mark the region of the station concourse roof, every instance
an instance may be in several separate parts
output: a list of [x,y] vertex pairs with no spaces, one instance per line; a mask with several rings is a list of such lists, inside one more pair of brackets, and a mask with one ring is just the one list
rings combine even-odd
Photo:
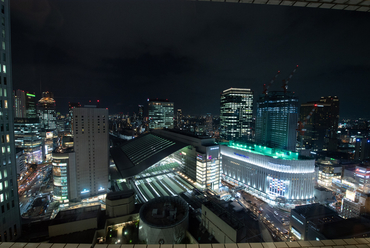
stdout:
[[151,133],[147,133],[126,143],[121,146],[117,147],[113,147],[110,151],[112,157],[114,161],[118,171],[122,178],[122,179],[132,177],[142,172],[154,164],[158,162],[164,158],[181,149],[189,145],[188,144],[168,139]]

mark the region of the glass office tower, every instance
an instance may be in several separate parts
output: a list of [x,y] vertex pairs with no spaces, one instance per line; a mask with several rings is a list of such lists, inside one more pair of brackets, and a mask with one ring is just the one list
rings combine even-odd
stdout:
[[234,140],[243,137],[250,139],[252,133],[251,129],[253,110],[253,92],[251,89],[235,88],[230,88],[225,90],[221,93],[220,118],[221,131],[220,135],[222,139],[229,140]]
[[272,91],[265,95],[266,94],[261,95],[257,101],[256,131],[256,143],[265,146],[293,151],[295,151],[296,141],[296,133],[298,118],[298,99],[292,92],[276,91]]

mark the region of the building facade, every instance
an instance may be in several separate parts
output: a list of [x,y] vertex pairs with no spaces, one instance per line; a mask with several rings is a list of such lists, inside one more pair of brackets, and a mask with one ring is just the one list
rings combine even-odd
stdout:
[[266,95],[264,94],[260,96],[257,102],[256,131],[256,143],[265,146],[293,151],[295,151],[297,137],[296,133],[298,118],[298,99],[292,92],[276,91],[271,91]]
[[2,28],[1,45],[1,49],[0,86],[0,119],[1,149],[0,186],[0,242],[10,242],[15,240],[21,236],[21,220],[19,206],[15,154],[13,119],[14,118],[12,104],[13,101],[11,92],[13,91],[12,78],[10,38],[10,0],[5,0],[0,2],[1,8]]
[[314,187],[315,167],[314,160],[299,156],[298,153],[256,145],[250,145],[234,142],[230,142],[228,146],[221,146],[222,162],[222,178],[232,184],[245,187],[246,191],[250,192],[263,198],[269,200],[283,202],[293,202],[297,200],[311,200],[314,196]]
[[182,161],[183,165],[183,173],[193,181],[196,182],[196,185],[201,188],[205,188],[217,191],[221,183],[221,173],[220,146],[216,143],[214,138],[205,137],[205,136],[188,135],[184,133],[165,130],[156,130],[152,132],[154,133],[189,145],[182,149],[180,153],[177,155],[177,160]]
[[225,90],[221,93],[220,102],[221,100],[220,109],[220,114],[221,138],[227,140],[233,140],[244,137],[250,140],[252,131],[251,128],[252,123],[253,107],[253,92],[251,89],[237,88],[230,88]]
[[47,152],[44,148],[44,141],[40,134],[41,127],[38,118],[14,118],[14,124],[15,146],[17,148],[24,149],[25,158],[27,163],[41,163],[44,159]]
[[74,147],[76,159],[76,172],[75,170],[77,184],[74,190],[76,191],[77,199],[80,199],[105,193],[107,191],[108,181],[109,155],[108,118],[108,109],[88,107],[90,108],[83,107],[85,108],[74,108],[73,111],[74,124],[73,128],[74,138]]
[[337,96],[330,96],[326,97],[323,97],[318,101],[301,104],[300,111],[300,123],[304,124],[303,129],[300,133],[299,141],[301,142],[301,146],[307,149],[311,149],[314,151],[319,151],[336,150],[337,142],[337,137],[339,117],[339,100]]
[[174,103],[167,100],[161,100],[155,99],[157,100],[148,99],[148,106],[149,128],[152,129],[164,129],[162,128],[173,129],[174,127]]

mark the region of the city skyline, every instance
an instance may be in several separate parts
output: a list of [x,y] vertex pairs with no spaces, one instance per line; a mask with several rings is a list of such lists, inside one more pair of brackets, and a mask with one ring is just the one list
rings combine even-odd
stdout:
[[44,90],[54,93],[58,111],[66,114],[69,102],[84,102],[100,100],[102,106],[109,108],[110,113],[131,113],[137,111],[137,105],[144,104],[147,98],[164,98],[174,102],[176,109],[181,108],[185,114],[219,114],[220,108],[219,96],[222,91],[231,87],[250,88],[255,92],[254,99],[263,92],[263,84],[268,84],[278,70],[282,71],[269,90],[281,90],[282,80],[287,78],[298,63],[299,67],[289,84],[289,90],[295,91],[300,103],[319,100],[321,96],[337,95],[341,101],[340,118],[369,117],[365,112],[370,103],[366,95],[370,86],[366,84],[370,74],[368,58],[370,51],[366,43],[369,37],[365,31],[370,22],[369,13],[278,6],[218,3],[166,1],[151,2],[115,1],[104,2],[98,1],[78,1],[72,9],[66,1],[39,2],[15,1],[11,3],[12,13],[13,81],[14,88],[36,93],[38,98]]

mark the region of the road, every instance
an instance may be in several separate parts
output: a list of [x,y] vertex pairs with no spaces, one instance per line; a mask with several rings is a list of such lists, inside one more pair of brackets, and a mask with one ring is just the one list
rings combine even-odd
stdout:
[[[237,201],[253,212],[255,216],[259,219],[260,223],[265,225],[268,229],[276,241],[280,240],[285,241],[289,240],[289,225],[290,213],[276,208],[246,192],[243,189],[238,192],[242,195]],[[231,189],[235,187],[234,186],[223,181],[223,184],[227,186]]]

